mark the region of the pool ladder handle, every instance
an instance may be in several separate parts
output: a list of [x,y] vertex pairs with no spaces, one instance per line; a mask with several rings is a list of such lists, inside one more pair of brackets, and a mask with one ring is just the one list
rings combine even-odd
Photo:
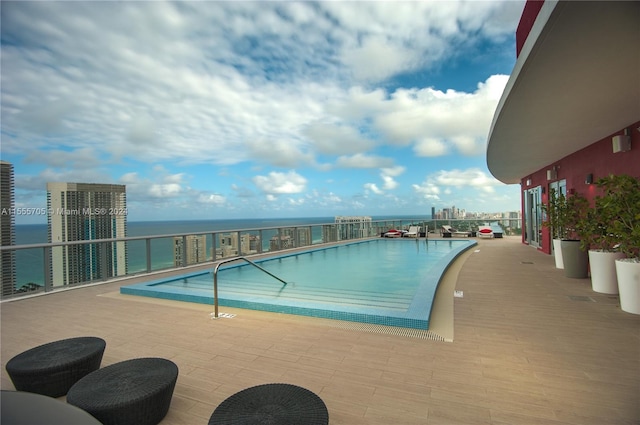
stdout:
[[254,262],[245,257],[241,256],[220,261],[216,265],[214,269],[213,277],[214,283],[214,318],[218,318],[219,313],[218,302],[217,277],[219,267],[223,264],[240,260],[243,260],[276,279],[283,283],[285,285],[287,285],[287,282],[276,276],[267,270],[263,268]]

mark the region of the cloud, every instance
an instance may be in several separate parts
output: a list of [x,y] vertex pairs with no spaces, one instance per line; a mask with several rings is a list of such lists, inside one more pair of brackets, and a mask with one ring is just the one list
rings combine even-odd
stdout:
[[407,69],[414,59],[414,53],[410,50],[401,46],[395,46],[389,43],[386,38],[377,36],[368,38],[360,45],[342,52],[342,62],[351,69],[356,80],[373,81],[379,81],[387,78]]
[[405,167],[401,166],[398,166],[390,168],[383,168],[380,175],[384,183],[382,187],[386,190],[393,190],[397,188],[398,184],[394,178],[400,175],[406,171]]
[[435,138],[423,138],[417,140],[413,148],[414,152],[421,157],[434,157],[446,155],[449,151],[448,145],[442,140]]
[[452,188],[458,189],[469,188],[486,193],[495,193],[495,186],[504,186],[499,181],[491,177],[481,169],[474,168],[463,170],[441,170],[427,176],[421,184],[416,184],[412,185],[415,192],[421,195],[426,199],[440,199],[440,194],[443,193],[448,195],[456,193]]
[[223,196],[218,194],[200,194],[198,198],[198,202],[204,204],[222,205],[225,204],[226,200],[227,199]]
[[39,150],[31,149],[27,151],[24,160],[25,163],[44,164],[51,167],[77,169],[97,168],[100,164],[98,153],[94,147],[86,147],[69,151],[53,149],[54,150]]
[[130,123],[128,138],[133,144],[140,145],[153,144],[157,142],[156,131],[156,125],[153,118],[147,115],[142,115],[132,119]]
[[[223,199],[227,208],[248,206],[260,192],[273,202],[285,202],[283,195],[316,189],[328,197],[319,199],[335,208],[357,208],[363,187],[371,193],[410,189],[403,185],[415,168],[394,174],[404,158],[459,155],[481,159],[493,111],[508,79],[506,75],[462,77],[477,87],[454,90],[430,88],[431,77],[457,58],[479,55],[490,41],[501,51],[511,42],[523,2],[446,2],[260,2],[177,2],[8,2],[2,5],[2,153],[26,169],[16,181],[24,188],[44,187],[46,181],[121,181],[128,186],[129,199],[152,205],[218,205]],[[368,184],[373,169],[380,170],[380,180]],[[298,172],[260,172],[265,167]],[[306,197],[304,208],[319,207]]]
[[153,184],[149,187],[148,194],[153,197],[160,198],[175,197],[181,194],[182,188],[179,184],[173,183],[168,184]]
[[271,172],[266,176],[257,176],[252,179],[255,185],[265,194],[270,195],[269,198],[274,199],[273,195],[282,194],[290,194],[304,192],[307,181],[304,177],[298,174],[294,171],[290,171],[286,173],[276,172]]
[[428,199],[435,200],[439,200],[440,189],[435,183],[426,181],[419,185],[417,184],[411,185],[416,193],[420,194],[423,198]]
[[414,152],[420,156],[435,156],[447,153],[449,145],[463,155],[478,155],[484,153],[487,131],[490,125],[496,105],[508,78],[507,76],[491,76],[486,82],[479,84],[476,92],[468,93],[452,90],[442,91],[431,88],[419,89],[399,89],[394,92],[389,100],[385,100],[386,111],[373,117],[375,128],[384,135],[389,143],[400,146],[414,144]]
[[379,195],[384,193],[383,191],[378,188],[376,184],[372,183],[365,183],[364,187],[366,191],[370,191],[374,193]]
[[132,172],[126,173],[120,176],[117,183],[126,185],[127,197],[128,200],[134,200],[141,203],[147,202],[166,204],[169,199],[175,199],[182,198],[189,195],[189,189],[185,181],[187,176],[183,173],[177,173],[173,174],[169,173],[161,166],[156,166],[152,178],[141,176],[136,172]]
[[480,131],[492,109],[481,102],[485,92],[499,93],[491,79],[479,88],[465,109],[465,96],[455,92],[437,93],[431,89],[399,90],[388,95],[378,88],[365,89],[369,82],[416,69],[447,55],[466,33],[479,37],[498,38],[512,33],[513,22],[499,14],[511,17],[513,7],[491,3],[363,3],[261,3],[259,8],[250,3],[104,3],[98,4],[8,4],[3,7],[3,35],[14,44],[3,45],[3,129],[20,134],[23,143],[58,134],[55,145],[84,148],[89,144],[118,160],[131,155],[142,161],[181,161],[192,163],[234,164],[245,161],[258,161],[285,168],[313,164],[315,154],[348,155],[370,151],[377,143],[347,122],[356,116],[366,116],[372,125],[367,132],[381,132],[391,145],[417,144],[416,153],[430,155],[444,152],[417,140],[432,138],[449,143],[464,154],[476,153],[486,130]]
[[307,165],[313,162],[313,158],[311,154],[303,152],[302,148],[296,142],[288,140],[277,140],[273,141],[261,140],[253,140],[246,143],[247,148],[253,157],[260,162],[264,162],[271,165],[281,167],[290,167],[302,165]]
[[448,171],[442,170],[432,175],[431,178],[439,185],[454,187],[462,187],[466,186],[480,189],[489,192],[493,192],[494,186],[501,185],[501,183],[480,169],[472,168],[474,169],[460,170],[455,169]]
[[393,158],[387,158],[378,156],[362,154],[361,153],[349,156],[340,156],[336,162],[336,166],[340,168],[379,168],[392,166],[393,162]]
[[315,150],[320,154],[333,155],[345,155],[359,153],[370,150],[375,146],[375,142],[360,135],[358,131],[352,127],[342,124],[317,122],[312,124],[307,128],[306,133],[312,142]]

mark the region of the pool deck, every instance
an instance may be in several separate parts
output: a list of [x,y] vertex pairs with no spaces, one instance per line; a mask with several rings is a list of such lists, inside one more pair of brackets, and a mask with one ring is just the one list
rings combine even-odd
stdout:
[[[170,410],[162,425],[206,424],[215,407],[230,395],[245,388],[263,383],[284,382],[302,386],[318,394],[327,404],[331,425],[390,424],[640,424],[640,317],[620,311],[617,297],[592,292],[589,279],[569,279],[553,266],[553,258],[521,243],[520,238],[482,239],[450,273],[451,287],[463,292],[463,298],[436,299],[439,332],[451,332],[453,343],[337,325],[335,321],[222,307],[221,312],[236,314],[233,318],[210,319],[211,306],[150,299],[119,294],[119,287],[132,281],[108,283],[1,304],[1,389],[14,389],[5,369],[6,362],[19,352],[53,340],[84,335],[100,336],[108,342],[102,366],[137,357],[156,356],[173,360],[181,369]],[[448,318],[447,305],[453,308],[453,328]]]

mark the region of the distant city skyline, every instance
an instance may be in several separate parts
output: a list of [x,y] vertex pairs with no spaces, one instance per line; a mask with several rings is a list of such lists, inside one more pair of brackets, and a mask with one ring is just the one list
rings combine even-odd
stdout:
[[[47,182],[105,183],[127,185],[129,220],[142,221],[352,215],[417,215],[452,205],[465,205],[469,211],[519,210],[520,188],[502,184],[491,176],[486,165],[486,140],[495,108],[515,63],[515,32],[525,1],[466,2],[453,0],[429,2],[182,2],[4,2],[2,8],[1,34],[3,61],[1,95],[1,158],[14,164],[17,208],[45,208]],[[44,222],[45,216],[16,217],[16,224]]]
[[[70,209],[60,206],[53,208],[49,205],[42,207],[19,207],[20,203],[17,199],[11,207],[2,205],[2,216],[13,216],[13,221],[16,225],[27,224],[47,224],[47,216],[83,215],[92,211],[81,209]],[[393,214],[365,214],[370,217],[391,217],[398,216],[411,217],[430,216],[434,218],[447,218],[462,219],[467,218],[497,216],[507,213],[519,212],[519,209],[487,211],[469,210],[452,205],[437,209],[433,206],[422,212],[415,214],[401,212]],[[173,217],[169,219],[143,220],[130,220],[129,210],[130,199],[126,198],[126,207],[121,207],[116,211],[110,211],[116,215],[125,215],[128,222],[181,221],[218,220],[239,219],[282,218],[327,217],[327,218],[352,217],[356,216],[345,216],[340,214],[289,216],[268,215],[252,217],[208,218],[189,218]],[[55,185],[59,186],[74,185],[92,185],[121,186],[126,189],[126,185],[111,185],[103,183],[76,183],[48,182],[46,186]],[[6,163],[9,167],[11,164]]]

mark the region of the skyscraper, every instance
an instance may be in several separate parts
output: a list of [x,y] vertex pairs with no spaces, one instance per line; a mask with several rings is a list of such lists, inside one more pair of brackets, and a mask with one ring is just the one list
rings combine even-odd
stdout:
[[362,238],[370,235],[372,224],[372,218],[369,216],[335,216],[335,222],[338,228],[337,233],[339,240],[345,240],[357,238]]
[[190,265],[200,263],[207,260],[206,251],[206,235],[187,235],[184,237],[174,237],[174,266],[179,267],[185,265]]
[[[15,214],[12,212],[15,206],[14,189],[14,174],[13,165],[5,161],[0,161],[0,211],[2,212],[0,216],[0,245],[7,246],[15,244]],[[15,290],[16,273],[15,262],[15,251],[2,251],[0,259],[0,279],[2,287],[1,295],[3,296],[12,294]]]
[[[47,183],[48,232],[49,242],[85,241],[126,237],[126,187],[122,185],[78,183]],[[51,281],[53,286],[62,286],[127,274],[126,242],[111,242],[109,243],[81,244],[53,248],[51,255]]]

